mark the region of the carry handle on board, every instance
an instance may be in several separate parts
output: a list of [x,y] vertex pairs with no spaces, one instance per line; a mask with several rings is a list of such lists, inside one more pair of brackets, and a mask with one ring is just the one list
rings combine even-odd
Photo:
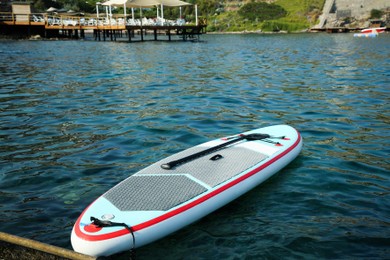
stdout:
[[268,138],[272,137],[271,136],[267,134],[250,134],[246,135],[239,135],[237,138],[219,145],[207,149],[188,156],[184,157],[180,159],[169,162],[161,165],[161,168],[168,170],[173,168],[178,165],[191,161],[217,151],[227,146],[240,141],[245,140],[252,141],[256,140],[260,140]]

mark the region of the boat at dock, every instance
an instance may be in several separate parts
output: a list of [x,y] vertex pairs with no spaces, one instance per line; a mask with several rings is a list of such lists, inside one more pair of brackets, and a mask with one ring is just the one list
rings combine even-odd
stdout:
[[374,28],[369,28],[361,30],[361,33],[382,33],[386,31],[386,27],[376,27]]
[[377,37],[379,33],[382,33],[386,31],[386,27],[376,27],[372,28],[367,28],[360,31],[362,32],[358,33],[355,33],[354,36],[355,37],[372,38]]

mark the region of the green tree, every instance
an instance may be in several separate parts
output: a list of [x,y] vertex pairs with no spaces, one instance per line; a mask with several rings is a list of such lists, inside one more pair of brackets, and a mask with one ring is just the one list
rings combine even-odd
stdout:
[[53,7],[57,8],[61,8],[61,3],[55,1],[49,0],[38,0],[34,2],[33,6],[35,10],[35,11],[39,12],[43,12],[47,10],[48,8]]
[[223,6],[222,5],[219,0],[197,0],[196,3],[198,5],[198,9],[201,15],[206,17],[215,14],[217,9]]

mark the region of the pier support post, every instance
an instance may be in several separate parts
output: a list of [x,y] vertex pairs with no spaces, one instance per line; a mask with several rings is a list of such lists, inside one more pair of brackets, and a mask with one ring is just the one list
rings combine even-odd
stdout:
[[100,31],[101,30],[97,29],[95,31],[94,29],[95,36],[95,40],[101,41]]
[[182,33],[183,39],[183,41],[186,41],[187,39],[187,34],[186,29],[183,29]]

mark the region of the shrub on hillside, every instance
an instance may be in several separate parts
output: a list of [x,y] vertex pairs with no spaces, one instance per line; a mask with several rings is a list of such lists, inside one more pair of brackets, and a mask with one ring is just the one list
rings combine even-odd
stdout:
[[281,6],[274,4],[270,4],[263,2],[250,2],[241,7],[238,12],[243,17],[252,21],[262,21],[281,18],[286,16],[287,13],[285,9],[284,10]]
[[375,9],[372,9],[370,15],[371,13],[371,19],[380,19],[382,17],[383,13],[383,11]]

